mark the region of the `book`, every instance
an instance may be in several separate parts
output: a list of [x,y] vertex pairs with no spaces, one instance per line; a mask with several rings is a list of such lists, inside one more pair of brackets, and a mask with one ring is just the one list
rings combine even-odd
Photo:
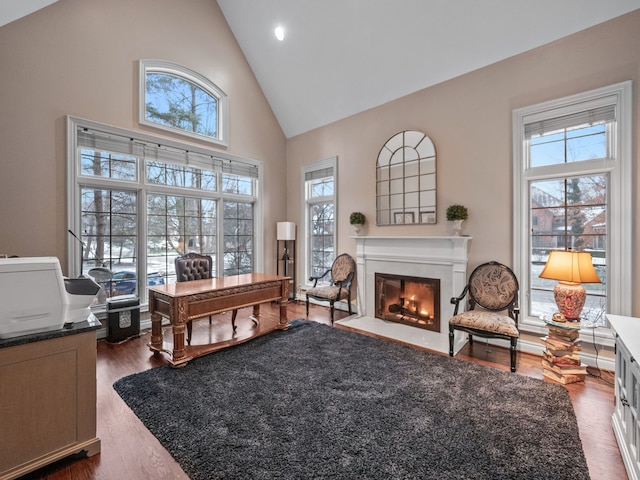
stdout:
[[551,348],[547,348],[546,350],[550,355],[558,357],[569,356],[573,356],[578,357],[577,353],[576,352],[581,350],[581,348],[569,350],[558,350]]
[[579,330],[574,328],[564,328],[551,325],[547,325],[547,330],[548,328],[549,335],[557,337],[564,339],[573,340],[578,338],[580,334]]
[[550,350],[545,350],[543,353],[543,358],[544,358],[551,363],[561,365],[581,365],[581,361],[579,355],[572,353],[557,355],[553,353],[556,351]]
[[562,375],[555,372],[553,370],[543,369],[543,375],[546,377],[563,384],[567,384],[581,382],[585,380],[586,374],[578,374]]
[[549,348],[556,350],[567,350],[572,352],[581,350],[582,348],[581,343],[583,342],[579,339],[571,340],[562,339],[558,337],[548,335],[541,338],[542,342]]
[[561,375],[570,375],[574,374],[578,375],[587,374],[587,367],[585,364],[573,365],[565,365],[555,364],[549,361],[545,358],[542,359],[542,364],[545,369],[551,370]]

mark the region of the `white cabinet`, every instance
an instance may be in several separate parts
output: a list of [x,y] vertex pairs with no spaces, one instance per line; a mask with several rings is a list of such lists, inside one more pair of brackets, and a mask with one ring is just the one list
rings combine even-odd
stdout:
[[613,418],[613,428],[629,478],[633,480],[640,480],[640,425],[638,415],[640,408],[640,339],[640,318],[606,315],[615,334],[616,355],[615,360],[615,406]]

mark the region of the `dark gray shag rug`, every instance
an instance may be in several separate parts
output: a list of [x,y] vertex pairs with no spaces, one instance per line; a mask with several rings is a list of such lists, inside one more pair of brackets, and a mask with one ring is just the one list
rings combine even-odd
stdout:
[[184,368],[161,367],[119,379],[114,388],[193,480],[208,480],[221,478],[280,479],[338,478],[351,479],[525,479],[584,480],[590,478],[568,392],[561,386],[311,322],[295,321],[288,331],[277,331],[247,343],[190,361]]

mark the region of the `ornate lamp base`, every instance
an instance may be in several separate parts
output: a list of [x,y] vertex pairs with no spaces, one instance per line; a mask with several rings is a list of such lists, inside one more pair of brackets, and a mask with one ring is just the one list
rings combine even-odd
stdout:
[[581,312],[584,306],[586,298],[586,292],[584,288],[581,284],[577,283],[565,282],[561,281],[554,287],[554,296],[559,310],[568,320],[579,320]]

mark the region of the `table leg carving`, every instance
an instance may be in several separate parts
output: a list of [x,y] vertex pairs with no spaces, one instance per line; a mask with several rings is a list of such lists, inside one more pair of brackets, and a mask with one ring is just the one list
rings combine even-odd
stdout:
[[187,301],[183,298],[179,298],[176,305],[175,318],[172,323],[173,341],[173,346],[172,359],[174,364],[178,364],[187,361],[186,357],[185,340],[185,334],[187,318]]
[[277,329],[288,329],[287,307],[289,295],[289,281],[283,281],[282,286],[282,295],[280,301],[280,314]]
[[157,353],[162,349],[163,344],[162,321],[162,317],[156,313],[151,313],[151,341],[149,347]]

